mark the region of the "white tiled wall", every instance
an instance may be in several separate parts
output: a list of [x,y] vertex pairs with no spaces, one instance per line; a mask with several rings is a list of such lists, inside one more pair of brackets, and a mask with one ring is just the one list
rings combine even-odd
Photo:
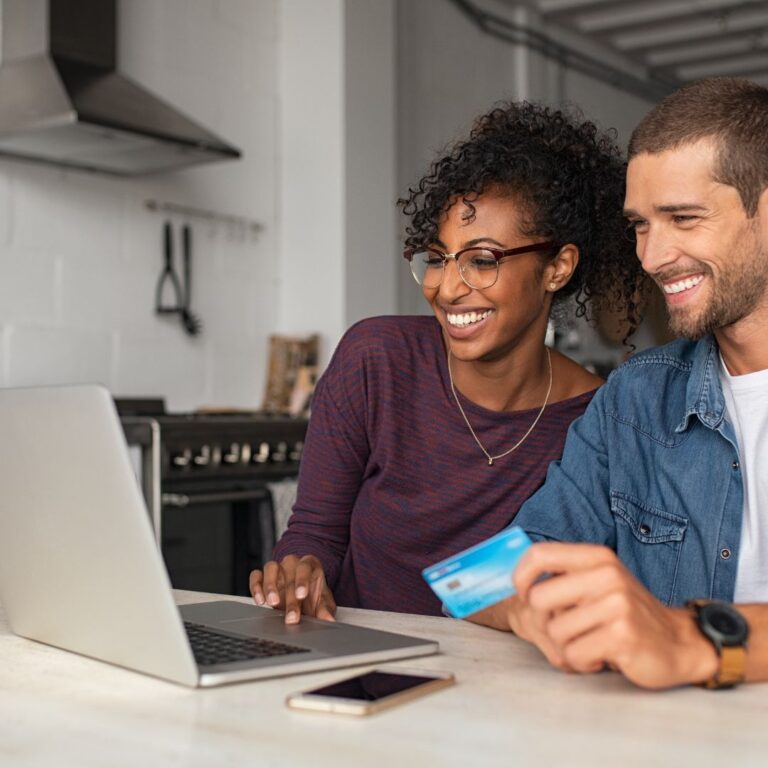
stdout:
[[[327,360],[346,325],[364,315],[396,311],[397,234],[395,230],[394,61],[394,0],[124,0],[119,4],[121,70],[242,150],[244,159],[134,180],[117,179],[0,159],[0,386],[100,381],[118,395],[164,395],[171,409],[188,409],[204,404],[257,407],[263,398],[269,333],[321,333],[321,362]],[[182,332],[178,319],[154,316],[155,285],[162,266],[162,217],[145,209],[148,198],[222,211],[260,222],[265,227],[257,239],[239,228],[195,222],[193,308],[205,323],[202,337],[191,339]],[[179,256],[181,218],[175,218]]]
[[[258,407],[263,390],[267,339],[277,313],[277,252],[276,159],[278,155],[276,116],[277,0],[131,0],[120,5],[120,59],[123,71],[244,151],[244,159],[131,181],[6,160],[0,161],[0,386],[99,381],[119,395],[165,395],[171,409],[186,409],[206,403]],[[193,339],[184,334],[177,319],[156,317],[153,310],[156,283],[162,264],[162,216],[148,211],[143,203],[150,198],[214,209],[259,221],[265,228],[257,239],[241,229],[192,221],[194,237],[193,309],[204,320],[203,336]],[[180,218],[175,218],[177,265],[180,269]]]

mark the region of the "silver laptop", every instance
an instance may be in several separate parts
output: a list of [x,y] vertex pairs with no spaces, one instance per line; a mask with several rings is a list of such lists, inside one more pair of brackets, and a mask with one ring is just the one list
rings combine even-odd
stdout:
[[439,650],[436,642],[353,626],[304,618],[299,626],[285,626],[282,612],[228,600],[177,607],[110,394],[99,386],[0,389],[0,599],[15,634],[189,686],[207,686],[431,654]]

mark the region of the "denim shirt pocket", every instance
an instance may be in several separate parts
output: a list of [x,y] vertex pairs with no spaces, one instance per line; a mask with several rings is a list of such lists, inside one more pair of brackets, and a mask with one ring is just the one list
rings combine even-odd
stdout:
[[616,551],[621,560],[660,601],[669,605],[673,598],[683,540],[688,524],[688,519],[650,505],[628,494],[612,491],[610,495],[612,512],[616,533]]

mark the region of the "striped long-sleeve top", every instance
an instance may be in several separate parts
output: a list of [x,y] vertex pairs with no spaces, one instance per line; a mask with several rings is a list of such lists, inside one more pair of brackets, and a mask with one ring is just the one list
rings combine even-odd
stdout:
[[[441,605],[421,577],[421,569],[495,534],[511,522],[522,503],[543,483],[549,463],[560,457],[569,424],[584,411],[594,391],[547,406],[535,429],[516,451],[490,466],[470,434],[451,393],[440,326],[432,316],[371,318],[355,325],[346,333],[316,388],[301,467],[296,503],[287,529],[275,548],[274,556],[314,554],[321,560],[338,605],[425,614],[441,614]],[[462,404],[481,442],[492,455],[501,453],[521,438],[539,411],[493,412],[462,398]]]

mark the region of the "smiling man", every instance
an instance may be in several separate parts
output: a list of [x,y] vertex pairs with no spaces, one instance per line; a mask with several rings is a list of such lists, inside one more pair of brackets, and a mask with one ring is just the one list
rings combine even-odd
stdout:
[[551,465],[545,485],[522,509],[515,521],[539,541],[525,556],[514,576],[519,596],[474,617],[482,623],[509,629],[536,644],[556,667],[584,672],[615,668],[639,685],[658,689],[692,682],[726,688],[745,680],[768,679],[768,417],[768,89],[735,79],[712,79],[691,84],[662,101],[640,124],[630,141],[625,210],[643,268],[664,292],[673,331],[684,339],[637,355],[613,374],[581,418],[570,429],[562,460]]

